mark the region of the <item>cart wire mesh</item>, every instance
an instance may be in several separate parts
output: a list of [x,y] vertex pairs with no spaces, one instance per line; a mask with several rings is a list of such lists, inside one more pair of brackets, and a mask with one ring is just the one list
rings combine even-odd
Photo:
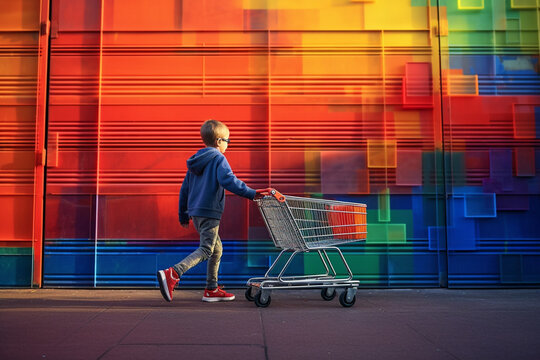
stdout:
[[276,247],[281,249],[306,250],[326,247],[365,240],[367,235],[366,214],[366,204],[289,196],[285,196],[285,201],[281,202],[271,196],[266,196],[257,201],[259,208]]

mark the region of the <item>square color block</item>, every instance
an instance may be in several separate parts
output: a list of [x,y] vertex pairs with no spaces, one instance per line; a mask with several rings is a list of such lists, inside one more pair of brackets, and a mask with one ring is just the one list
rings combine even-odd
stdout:
[[538,7],[537,0],[511,0],[511,8],[516,9],[533,9]]
[[506,44],[520,44],[521,42],[521,38],[520,19],[506,19]]
[[458,9],[461,10],[479,10],[484,9],[484,0],[458,0]]
[[[389,37],[400,36],[407,37],[407,32],[401,30],[416,29],[428,29],[428,18],[425,7],[411,6],[411,0],[378,0],[365,5],[362,17],[361,24],[363,24],[363,30],[374,31],[378,31],[378,29],[393,30],[399,31],[388,31]],[[403,39],[405,44],[410,42],[407,39]],[[317,2],[321,0],[310,0],[313,2]],[[327,15],[321,12],[321,17]],[[333,0],[334,4],[340,3]],[[384,38],[386,44],[386,32]]]
[[387,114],[387,120],[391,121],[392,117],[394,121],[394,126],[396,137],[402,139],[417,139],[422,137],[421,112],[416,110],[407,110],[403,111],[394,111]]
[[518,139],[533,139],[537,138],[536,119],[536,108],[540,108],[540,104],[513,104],[512,110],[513,114],[514,137]]
[[485,98],[478,96],[465,96],[463,97],[453,97],[451,100],[452,104],[450,112],[450,120],[453,125],[463,124],[470,125],[488,125],[490,121],[490,111],[487,110],[489,104],[485,104]]
[[397,144],[396,140],[376,140],[368,139],[367,145],[368,153],[368,168],[395,168],[397,163]]
[[368,234],[367,235],[366,243],[377,244],[375,243],[385,244],[402,243],[406,243],[406,224],[367,224],[367,230]]
[[[320,168],[322,192],[325,194],[355,194],[361,192],[358,190],[365,190],[367,180],[366,157],[365,152],[361,151],[325,151],[320,153],[321,164]],[[363,173],[359,170],[365,170]]]
[[496,217],[496,198],[494,193],[490,194],[465,194],[464,199],[464,216],[470,218],[487,218]]
[[476,250],[476,223],[478,220],[464,217],[464,198],[455,198],[448,199],[449,213],[448,220],[449,224],[447,231],[448,236],[447,243],[448,250]]
[[431,67],[431,63],[424,62],[412,63],[413,62],[405,64],[405,75],[402,81],[402,95],[403,107],[408,108],[428,108],[433,107],[433,83]]
[[429,226],[428,229],[428,236],[429,250],[433,251],[444,250],[446,249],[446,244],[445,239],[446,235],[446,231],[445,227],[437,226]]
[[521,177],[527,177],[536,175],[535,161],[535,149],[531,147],[525,148],[517,148],[514,150],[516,166],[516,176]]
[[467,75],[450,73],[447,77],[447,89],[448,95],[455,96],[478,96],[478,75]]
[[494,149],[489,151],[490,163],[490,178],[499,179],[511,179],[513,173],[512,150],[508,149]]
[[497,194],[496,204],[497,208],[497,211],[526,211],[530,209],[529,199],[528,195],[501,194],[500,194]]
[[422,150],[399,150],[397,153],[396,182],[396,185],[409,186],[418,186],[422,185]]
[[56,167],[58,167],[59,163],[59,132],[49,133],[49,137],[47,151],[47,167],[51,168]]
[[391,221],[390,206],[390,192],[389,188],[386,188],[379,193],[378,198],[378,221],[381,222],[387,222]]

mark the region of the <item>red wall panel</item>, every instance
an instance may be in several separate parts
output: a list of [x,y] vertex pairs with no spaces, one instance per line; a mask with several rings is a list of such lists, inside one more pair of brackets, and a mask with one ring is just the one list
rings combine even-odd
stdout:
[[[3,258],[0,262],[2,269],[0,284],[21,285],[41,284],[41,254],[42,242],[44,150],[46,81],[48,29],[48,2],[36,0],[13,0],[0,3],[0,95],[0,170],[0,254],[4,254],[4,245],[11,249],[5,253],[15,257],[25,257],[33,253],[31,261],[22,261],[23,267],[12,266],[17,260]],[[21,284],[13,283],[10,278],[27,278],[29,283]]]

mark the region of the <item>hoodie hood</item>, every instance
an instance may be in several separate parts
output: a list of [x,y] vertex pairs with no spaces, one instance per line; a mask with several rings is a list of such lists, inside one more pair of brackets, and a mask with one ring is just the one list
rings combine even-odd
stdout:
[[220,155],[220,153],[218,149],[212,147],[208,147],[200,150],[195,154],[187,160],[187,166],[189,171],[196,175],[201,175],[208,164],[216,157]]

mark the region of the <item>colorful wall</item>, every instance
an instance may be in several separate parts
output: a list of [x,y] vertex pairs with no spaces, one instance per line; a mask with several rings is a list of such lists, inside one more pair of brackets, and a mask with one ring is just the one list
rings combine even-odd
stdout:
[[[173,264],[197,247],[195,229],[183,230],[177,222],[177,198],[187,158],[202,146],[198,131],[203,120],[213,117],[227,123],[232,135],[227,157],[237,176],[253,188],[275,187],[284,194],[320,197],[366,203],[368,207],[368,241],[343,247],[351,269],[364,287],[486,287],[539,286],[540,278],[540,177],[540,105],[539,42],[540,5],[538,0],[206,0],[51,0],[20,0],[0,4],[0,67],[0,106],[0,182],[0,286],[156,286],[155,271]],[[243,285],[248,277],[263,273],[277,254],[254,203],[229,194],[220,233],[225,246],[220,280],[230,286]],[[183,277],[182,286],[203,287],[206,267],[201,264]],[[296,268],[310,272],[317,267],[308,255]]]

